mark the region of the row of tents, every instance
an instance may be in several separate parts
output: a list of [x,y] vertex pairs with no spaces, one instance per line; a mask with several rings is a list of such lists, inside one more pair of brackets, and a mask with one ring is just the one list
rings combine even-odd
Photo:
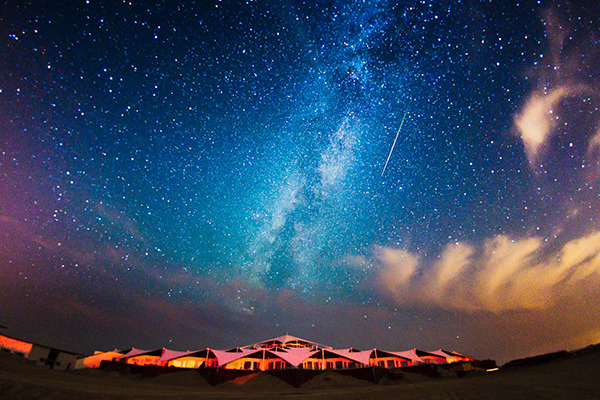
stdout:
[[152,350],[144,350],[133,348],[121,351],[97,352],[93,355],[79,359],[74,368],[99,368],[103,360],[141,366],[148,365],[181,368],[198,368],[207,367],[227,369],[263,371],[290,369],[319,370],[340,370],[375,366],[391,369],[426,364],[448,364],[458,362],[472,362],[474,358],[457,352],[444,350],[426,351],[415,349],[404,351],[387,351],[376,349],[362,351],[351,348],[337,349],[289,335],[285,335],[258,343],[226,350],[220,350],[208,348],[194,351],[176,351],[164,348]]

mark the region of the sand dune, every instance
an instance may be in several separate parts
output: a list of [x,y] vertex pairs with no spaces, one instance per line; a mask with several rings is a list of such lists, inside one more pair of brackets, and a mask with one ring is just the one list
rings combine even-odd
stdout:
[[268,374],[253,374],[243,382],[232,382],[211,386],[193,370],[173,373],[149,379],[104,373],[96,370],[85,373],[62,372],[44,369],[28,364],[20,357],[4,354],[0,355],[0,399],[215,399],[256,399],[260,398],[339,399],[381,398],[392,399],[600,399],[600,352],[597,347],[590,350],[547,359],[537,359],[535,363],[517,363],[515,367],[502,369],[496,372],[475,374],[461,378],[419,379],[409,376],[404,379],[388,380],[378,384],[373,384],[350,377],[328,372],[314,377],[299,388],[295,388]]

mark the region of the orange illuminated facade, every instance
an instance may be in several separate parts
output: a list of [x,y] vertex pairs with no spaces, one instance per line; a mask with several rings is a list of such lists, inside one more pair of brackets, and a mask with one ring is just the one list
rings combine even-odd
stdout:
[[104,352],[96,351],[93,355],[88,357],[82,358],[77,360],[75,367],[75,369],[86,368],[99,368],[102,361],[113,361],[117,359],[123,355],[122,353],[115,351]]
[[390,369],[412,366],[414,361],[409,358],[400,356],[392,353],[376,349],[374,349],[371,355],[370,360],[370,366],[377,366]]
[[171,367],[184,368],[198,368],[202,366],[205,362],[205,360],[201,358],[197,357],[183,357],[168,361],[167,366]]
[[165,363],[159,361],[163,353],[164,349],[158,349],[160,350],[148,351],[138,354],[134,354],[130,355],[126,354],[119,359],[127,364],[142,365],[157,365],[162,366],[166,365],[166,361]]
[[76,363],[77,353],[58,349],[18,339],[3,335],[0,335],[0,350],[20,355],[30,360],[34,361],[37,365],[52,369],[65,370],[73,368]]
[[0,335],[0,348],[6,351],[22,355],[25,357],[27,357],[31,351],[33,344],[29,342],[27,342],[9,337],[8,336]]

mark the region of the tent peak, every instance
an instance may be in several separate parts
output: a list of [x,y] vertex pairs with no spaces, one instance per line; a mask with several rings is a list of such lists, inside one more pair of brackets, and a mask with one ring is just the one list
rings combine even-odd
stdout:
[[270,339],[253,344],[242,347],[243,348],[269,349],[274,348],[283,348],[287,349],[294,348],[302,348],[325,349],[331,349],[332,347],[314,342],[294,336],[288,334]]

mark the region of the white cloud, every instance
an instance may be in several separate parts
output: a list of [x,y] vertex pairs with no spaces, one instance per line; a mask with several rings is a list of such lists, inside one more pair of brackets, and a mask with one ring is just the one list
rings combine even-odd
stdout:
[[533,93],[528,99],[524,108],[521,113],[516,116],[514,121],[523,141],[529,162],[532,166],[536,163],[539,153],[555,126],[556,117],[555,110],[562,100],[569,95],[571,91],[575,89],[564,86],[560,86],[547,93],[541,92]]

